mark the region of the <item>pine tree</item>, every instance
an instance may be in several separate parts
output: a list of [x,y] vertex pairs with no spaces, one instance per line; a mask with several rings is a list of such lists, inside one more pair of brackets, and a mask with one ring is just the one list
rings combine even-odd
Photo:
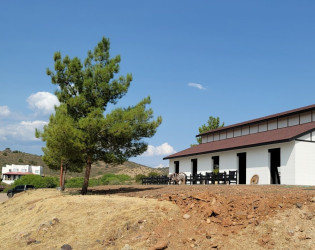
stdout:
[[[219,128],[224,126],[224,121],[221,125],[220,123],[220,119],[221,118],[217,117],[210,116],[206,124],[204,124],[200,127],[199,128],[199,134],[212,130]],[[198,137],[197,140],[197,141],[200,145],[201,141],[201,137]]]
[[74,121],[67,113],[67,109],[64,103],[60,106],[55,108],[56,112],[55,114],[50,116],[50,119],[48,125],[44,125],[43,132],[36,130],[35,134],[37,138],[41,138],[47,144],[42,149],[44,153],[43,160],[47,164],[49,168],[57,170],[60,168],[60,184],[61,190],[64,190],[65,184],[65,178],[67,171],[76,172],[82,172],[84,161],[83,146],[81,142],[82,132],[76,128]]
[[47,69],[47,74],[51,77],[52,83],[59,86],[59,90],[56,91],[56,95],[61,103],[66,105],[68,114],[74,121],[74,125],[76,129],[82,132],[82,137],[79,139],[83,146],[82,154],[86,165],[84,181],[81,193],[86,195],[92,163],[99,160],[103,160],[107,163],[122,163],[131,157],[139,155],[146,151],[147,145],[142,138],[151,137],[156,133],[157,127],[162,123],[162,117],[153,120],[153,112],[151,108],[147,109],[147,105],[151,102],[150,97],[147,97],[134,106],[130,106],[126,108],[117,108],[109,113],[106,113],[107,104],[117,104],[118,100],[126,94],[132,80],[131,74],[115,78],[119,71],[120,55],[110,59],[109,51],[110,47],[109,39],[103,38],[98,44],[93,51],[89,51],[86,59],[83,64],[80,59],[76,57],[72,59],[68,56],[62,57],[60,52],[55,52],[54,59],[55,64],[54,71]]

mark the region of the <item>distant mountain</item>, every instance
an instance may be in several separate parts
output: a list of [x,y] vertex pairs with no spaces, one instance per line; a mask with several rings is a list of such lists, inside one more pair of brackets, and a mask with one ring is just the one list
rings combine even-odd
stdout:
[[[151,172],[156,172],[162,175],[168,175],[169,168],[154,168],[148,167],[143,165],[128,161],[120,165],[114,165],[99,161],[92,165],[90,177],[100,177],[106,173],[121,174],[126,174],[132,177],[138,174],[142,174],[147,175]],[[8,148],[0,152],[0,173],[3,166],[7,164],[28,165],[36,165],[43,166],[43,171],[45,176],[59,176],[59,172],[48,168],[48,167],[42,160],[41,156],[22,152],[16,150],[12,150]],[[69,177],[83,177],[85,173],[74,173],[70,172],[66,174]]]

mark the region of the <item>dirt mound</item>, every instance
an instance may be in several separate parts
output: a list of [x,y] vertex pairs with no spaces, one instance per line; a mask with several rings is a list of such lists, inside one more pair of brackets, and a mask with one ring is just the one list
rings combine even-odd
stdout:
[[[247,249],[272,248],[281,249],[285,246],[289,246],[295,242],[296,246],[303,246],[302,249],[312,249],[311,245],[315,245],[315,230],[307,232],[305,236],[300,236],[296,233],[290,238],[290,233],[298,223],[307,228],[315,228],[315,201],[315,188],[309,187],[281,186],[209,185],[201,185],[191,186],[164,186],[112,187],[102,187],[92,190],[92,193],[109,193],[127,196],[134,196],[146,198],[156,198],[160,200],[167,200],[179,206],[183,215],[187,215],[187,219],[170,222],[161,229],[159,234],[163,240],[169,240],[173,249],[192,247],[200,249],[214,248],[231,249]],[[275,223],[275,219],[279,230],[271,231],[267,228]],[[276,239],[280,237],[285,238],[285,242]],[[286,217],[295,218],[290,220]],[[165,235],[170,235],[166,239]]]
[[149,233],[165,220],[178,216],[179,210],[176,206],[168,202],[160,202],[155,200],[125,197],[109,196],[96,196],[66,195],[54,190],[35,190],[17,195],[0,205],[1,212],[0,216],[1,226],[0,240],[2,249],[59,249],[62,245],[67,244],[71,245],[74,249],[120,249],[128,243],[137,249],[142,248],[146,248],[148,243],[150,245],[157,243],[148,241]]
[[0,205],[1,212],[0,219],[0,227],[1,231],[0,240],[4,249],[14,249],[18,248],[29,249],[59,249],[64,244],[69,244],[75,249],[192,249],[209,249],[213,248],[224,249],[314,249],[315,241],[315,187],[214,185],[178,186],[135,186],[107,186],[92,188],[88,196],[72,195],[77,190],[70,190],[66,193],[62,194],[54,190],[37,190],[18,195]]

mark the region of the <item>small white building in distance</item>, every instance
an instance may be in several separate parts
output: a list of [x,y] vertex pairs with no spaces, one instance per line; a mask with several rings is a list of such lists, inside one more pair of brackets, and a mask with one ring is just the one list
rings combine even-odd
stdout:
[[251,120],[205,132],[197,135],[197,137],[201,137],[202,143],[166,157],[163,159],[169,159],[169,169],[170,173],[184,172],[187,176],[200,174],[204,175],[208,172],[212,172],[218,169],[220,173],[222,172],[237,171],[237,184],[249,184],[258,177],[260,184],[312,185],[315,185],[315,105],[311,105],[300,108]]
[[11,184],[16,180],[22,177],[23,176],[33,174],[42,176],[43,174],[43,167],[41,166],[20,165],[15,165],[14,164],[10,165],[7,165],[3,167],[2,168],[2,173],[1,178],[4,183]]

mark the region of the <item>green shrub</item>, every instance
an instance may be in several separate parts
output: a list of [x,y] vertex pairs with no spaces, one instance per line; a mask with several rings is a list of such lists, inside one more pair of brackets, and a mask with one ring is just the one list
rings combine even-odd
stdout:
[[84,178],[82,177],[77,177],[73,178],[66,180],[65,187],[68,188],[77,188],[82,187],[84,180]]
[[44,177],[37,175],[26,175],[17,180],[12,184],[11,188],[16,186],[19,185],[34,185],[36,189],[37,188],[56,188],[59,182],[58,177]]
[[5,156],[7,156],[7,153],[5,152],[2,154]]
[[147,178],[147,176],[142,174],[139,174],[135,176],[135,180],[137,183],[141,183],[142,182],[142,178]]
[[219,172],[219,168],[214,168],[213,171],[214,175],[217,175]]
[[[89,179],[89,187],[92,187],[102,185],[115,185],[130,184],[131,179],[133,179],[130,176],[122,174],[120,175],[110,174],[106,174],[101,177],[102,178],[96,179],[93,178]],[[82,187],[84,180],[84,178],[82,177],[77,177],[73,178],[66,180],[65,187],[68,188],[78,188]]]
[[102,185],[100,179],[93,179],[93,178],[89,180],[89,187],[97,186]]
[[59,178],[57,177],[44,177],[45,187],[48,188],[57,188],[55,187],[59,186],[60,182],[59,184]]
[[148,174],[149,177],[153,177],[160,176],[160,174],[156,172],[153,171]]
[[18,161],[18,162],[23,163],[23,159],[20,158]]
[[[66,180],[65,187],[68,188],[78,188],[82,187],[84,180],[84,178],[82,177],[76,177]],[[89,178],[89,187],[97,186],[102,185],[100,179],[95,179],[91,178],[90,180]]]
[[106,174],[101,177],[100,182],[103,185],[116,185],[125,184],[126,181],[130,181],[131,179],[131,177],[127,175],[122,174],[118,175],[112,174]]

